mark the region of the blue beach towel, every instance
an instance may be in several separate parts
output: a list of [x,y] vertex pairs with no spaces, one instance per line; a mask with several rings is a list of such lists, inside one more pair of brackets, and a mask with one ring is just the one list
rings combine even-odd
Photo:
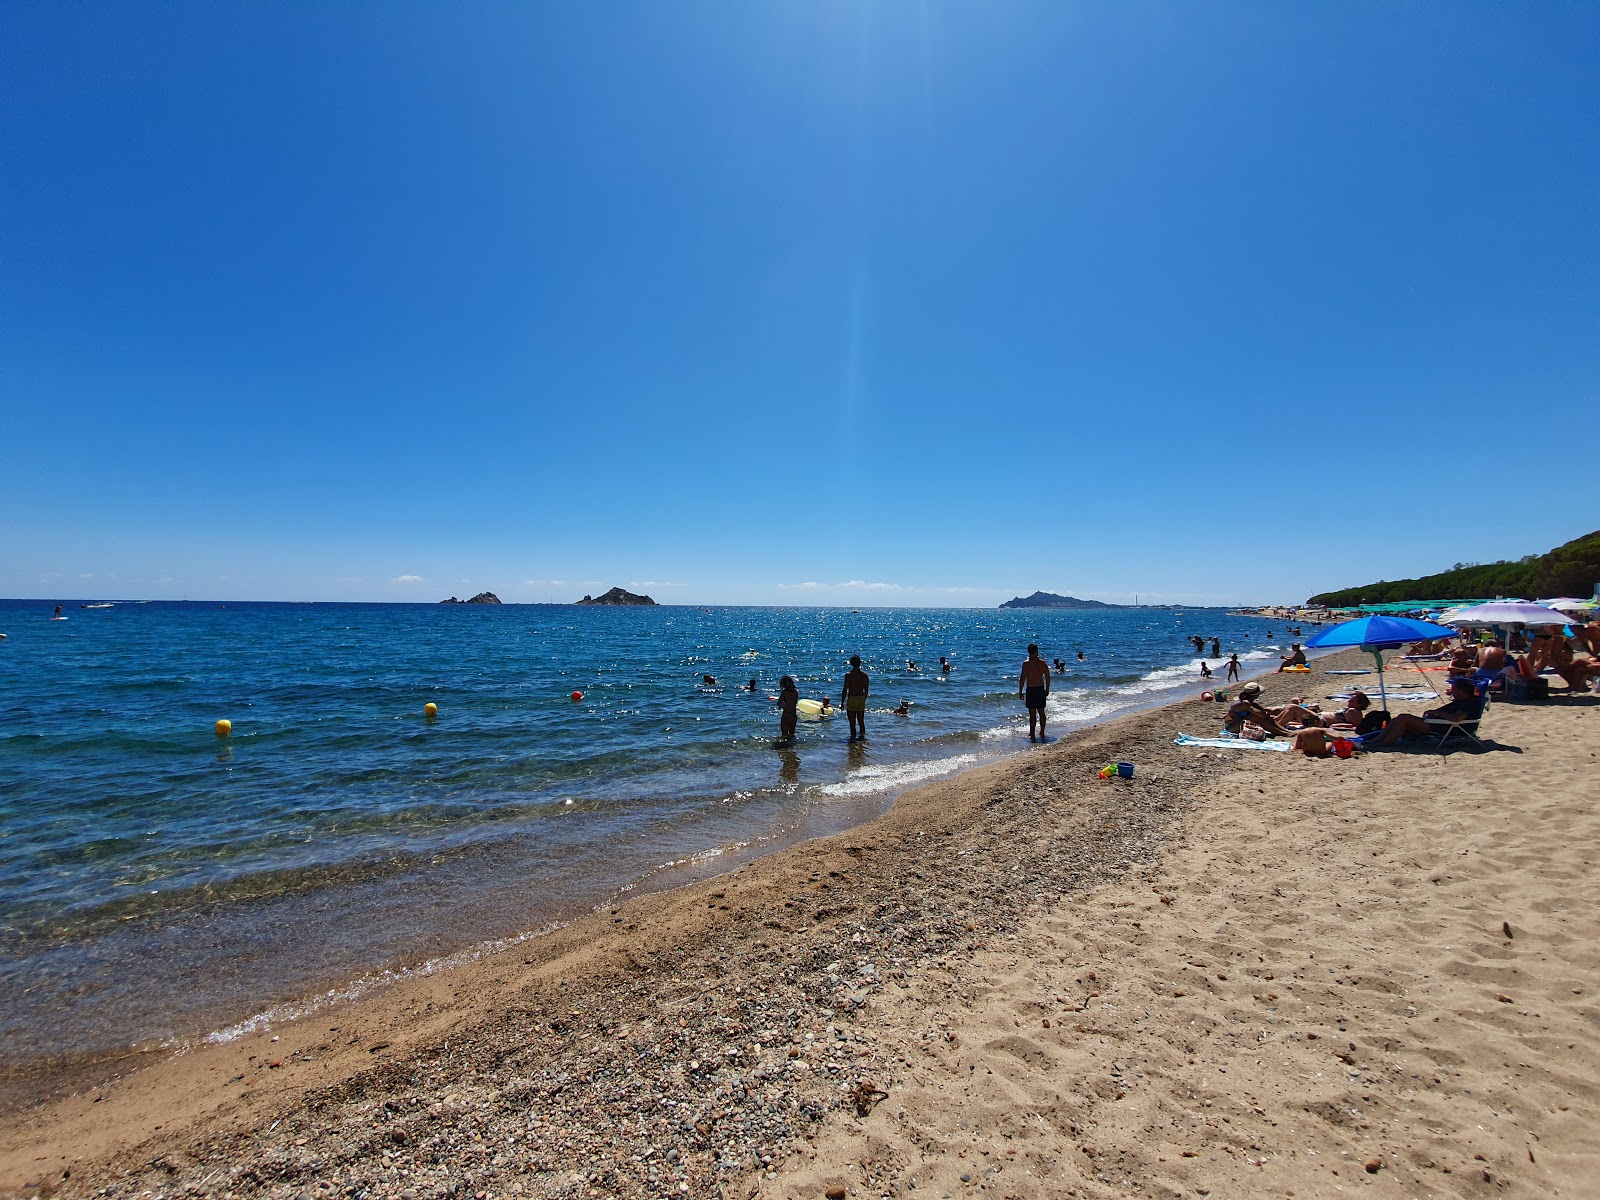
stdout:
[[1173,744],[1184,747],[1198,747],[1249,750],[1264,750],[1284,752],[1291,750],[1291,743],[1273,740],[1261,741],[1227,736],[1212,738],[1199,738],[1180,733]]

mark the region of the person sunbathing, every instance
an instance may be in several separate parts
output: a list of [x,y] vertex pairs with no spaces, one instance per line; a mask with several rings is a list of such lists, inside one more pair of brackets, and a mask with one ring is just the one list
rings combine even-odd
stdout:
[[[1292,743],[1292,748],[1308,756],[1321,757],[1338,754],[1342,757],[1348,757],[1355,748],[1355,743],[1340,734],[1318,727],[1310,727],[1295,734]],[[1345,748],[1342,752],[1338,749],[1341,745]]]
[[1481,718],[1482,702],[1472,681],[1465,679],[1453,679],[1450,684],[1452,699],[1442,707],[1428,711],[1420,716],[1408,713],[1394,716],[1379,734],[1362,742],[1362,749],[1387,748],[1400,740],[1436,736],[1440,731],[1429,720],[1467,724],[1476,722]]
[[1240,689],[1239,698],[1230,705],[1225,715],[1224,726],[1228,733],[1235,737],[1243,736],[1245,724],[1256,725],[1269,735],[1282,736],[1287,732],[1279,726],[1273,713],[1256,702],[1262,691],[1260,685],[1252,682],[1246,684]]
[[1481,646],[1476,657],[1476,665],[1479,671],[1486,672],[1497,672],[1504,669],[1507,660],[1505,646],[1498,639],[1494,639]]
[[1363,692],[1357,690],[1351,693],[1345,708],[1335,713],[1323,713],[1316,705],[1309,705],[1301,698],[1273,711],[1278,724],[1288,730],[1296,727],[1315,728],[1353,727],[1358,725],[1370,704],[1370,700]]
[[1292,643],[1292,654],[1281,659],[1280,673],[1288,668],[1307,665],[1307,657],[1304,651],[1298,643]]
[[1449,663],[1448,674],[1452,676],[1471,674],[1477,669],[1478,649],[1469,644],[1459,647],[1454,653]]
[[1287,730],[1307,726],[1322,726],[1323,717],[1319,709],[1315,706],[1307,704],[1305,697],[1295,697],[1287,704],[1270,710],[1279,726]]
[[1532,675],[1536,676],[1541,671],[1548,668],[1561,678],[1573,692],[1587,690],[1591,679],[1600,677],[1600,662],[1591,656],[1577,657],[1569,640],[1558,631],[1552,629],[1537,636],[1534,649],[1526,660]]

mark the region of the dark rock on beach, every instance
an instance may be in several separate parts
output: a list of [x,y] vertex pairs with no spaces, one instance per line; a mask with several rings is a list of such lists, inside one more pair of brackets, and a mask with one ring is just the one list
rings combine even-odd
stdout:
[[657,604],[651,597],[629,592],[619,587],[614,587],[598,598],[587,595],[575,603],[582,605],[637,606],[649,606]]

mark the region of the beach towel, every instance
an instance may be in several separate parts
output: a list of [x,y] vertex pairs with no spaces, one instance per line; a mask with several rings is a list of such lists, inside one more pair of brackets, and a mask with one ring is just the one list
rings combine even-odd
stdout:
[[1249,750],[1265,750],[1285,752],[1291,749],[1290,743],[1272,740],[1256,741],[1249,739],[1229,737],[1199,738],[1180,733],[1173,744],[1184,747],[1198,747]]
[[[1438,693],[1430,690],[1392,689],[1387,689],[1385,695],[1390,702],[1422,701],[1435,700],[1439,698]],[[1353,693],[1347,691],[1326,697],[1331,700],[1348,701]],[[1371,692],[1364,692],[1370,700],[1376,698]]]

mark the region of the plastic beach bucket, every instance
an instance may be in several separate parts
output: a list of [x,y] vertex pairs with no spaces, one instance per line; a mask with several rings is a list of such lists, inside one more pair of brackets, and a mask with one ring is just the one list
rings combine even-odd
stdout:
[[1117,773],[1121,778],[1126,779],[1132,778],[1134,771],[1134,764],[1130,762],[1117,762]]

